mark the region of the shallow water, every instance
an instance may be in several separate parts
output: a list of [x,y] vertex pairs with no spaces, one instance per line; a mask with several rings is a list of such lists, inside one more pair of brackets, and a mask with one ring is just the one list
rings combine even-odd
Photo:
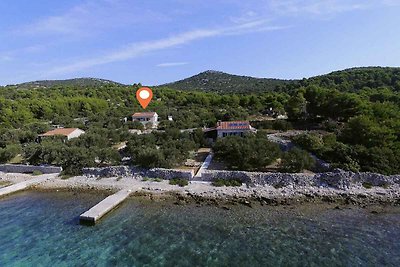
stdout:
[[392,209],[382,214],[373,214],[365,210],[356,208],[340,210],[319,206],[306,206],[293,208],[281,207],[263,207],[251,208],[243,206],[233,206],[228,210],[212,206],[197,207],[193,205],[178,206],[164,202],[153,202],[135,199],[126,201],[121,207],[105,217],[100,223],[93,227],[79,225],[78,216],[103,198],[103,195],[83,194],[75,195],[71,193],[59,192],[25,192],[0,199],[0,266],[7,266],[400,266],[400,208]]

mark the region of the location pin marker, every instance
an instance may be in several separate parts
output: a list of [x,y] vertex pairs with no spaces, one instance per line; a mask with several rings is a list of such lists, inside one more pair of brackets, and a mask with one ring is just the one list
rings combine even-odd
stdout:
[[143,109],[147,109],[146,108],[151,101],[153,96],[153,93],[151,89],[147,87],[143,87],[139,89],[138,89],[136,93],[136,97],[140,104],[143,108]]

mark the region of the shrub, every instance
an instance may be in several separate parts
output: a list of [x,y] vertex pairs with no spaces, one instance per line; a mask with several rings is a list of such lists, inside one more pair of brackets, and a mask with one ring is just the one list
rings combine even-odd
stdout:
[[34,170],[32,173],[33,176],[38,176],[44,174],[42,172],[38,170]]
[[315,164],[315,160],[311,157],[309,153],[303,150],[296,148],[295,148],[283,154],[280,168],[282,172],[286,172],[293,173],[300,172],[305,169],[311,169]]
[[362,184],[364,188],[369,189],[370,189],[374,186],[372,184],[368,182],[365,182]]
[[285,120],[275,120],[272,125],[273,129],[276,130],[283,131],[287,131],[293,129],[293,127],[291,123]]
[[21,146],[19,145],[11,144],[13,145],[8,145],[4,148],[0,148],[0,163],[5,163],[11,160],[12,159],[21,152]]
[[187,186],[188,184],[188,180],[180,178],[174,178],[170,180],[169,183],[171,185],[179,185],[181,187]]
[[224,161],[230,169],[247,170],[255,170],[262,169],[273,162],[279,157],[281,152],[279,146],[269,141],[266,135],[260,134],[243,137],[233,136],[221,138],[218,139],[213,148],[217,159]]
[[69,175],[67,174],[61,173],[60,177],[62,180],[66,180],[73,177],[73,175]]
[[228,186],[236,186],[234,187],[240,186],[242,185],[242,181],[239,179],[222,179],[218,178],[213,180],[212,185],[217,187]]

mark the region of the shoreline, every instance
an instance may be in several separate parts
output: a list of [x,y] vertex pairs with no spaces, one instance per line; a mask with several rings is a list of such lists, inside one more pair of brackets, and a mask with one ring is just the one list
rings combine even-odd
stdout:
[[[170,185],[168,181],[164,180],[160,182],[152,181],[143,181],[130,177],[119,177],[96,179],[83,176],[77,176],[64,180],[59,177],[55,174],[51,179],[31,187],[31,189],[42,191],[52,191],[56,190],[78,192],[98,192],[107,195],[112,194],[122,189],[129,189],[133,191],[130,197],[138,197],[150,199],[155,201],[172,200],[177,204],[193,203],[200,204],[225,205],[228,204],[243,204],[251,207],[255,202],[264,205],[276,206],[283,205],[293,205],[307,203],[327,203],[341,205],[356,205],[361,207],[371,205],[385,205],[400,206],[400,186],[396,185],[387,188],[377,187],[373,187],[369,189],[361,187],[353,187],[347,190],[343,190],[327,187],[291,187],[275,188],[271,186],[255,186],[249,187],[244,184],[239,187],[216,187],[207,182],[201,182],[191,181],[188,186],[182,187],[175,185]],[[28,180],[35,176],[23,174],[7,173],[0,173],[0,181],[5,182],[16,183]]]

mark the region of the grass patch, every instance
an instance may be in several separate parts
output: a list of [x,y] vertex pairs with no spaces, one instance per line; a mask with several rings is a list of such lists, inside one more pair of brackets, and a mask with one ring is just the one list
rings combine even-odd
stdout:
[[174,178],[170,180],[169,183],[171,185],[179,185],[181,187],[187,186],[188,184],[188,180],[180,178]]
[[148,181],[153,182],[162,182],[163,180],[159,178],[155,178],[143,177],[142,180],[144,182]]
[[370,183],[366,182],[362,184],[364,188],[369,189],[370,189],[374,186]]
[[72,175],[67,174],[63,174],[59,176],[62,180],[66,180],[74,176]]
[[284,187],[284,185],[282,183],[278,183],[273,186],[275,189],[280,189]]
[[212,183],[213,186],[219,187],[226,186],[230,186],[235,187],[242,186],[242,181],[238,179],[220,179],[216,178]]
[[32,173],[32,176],[36,176],[43,175],[43,173],[42,172],[38,170],[34,170]]
[[12,159],[8,162],[11,164],[18,164],[22,163],[24,159],[22,155],[20,154],[17,155]]
[[389,184],[385,183],[383,184],[382,184],[379,186],[385,189],[387,189],[391,186]]
[[11,182],[5,181],[0,181],[0,188],[8,186],[12,184]]

